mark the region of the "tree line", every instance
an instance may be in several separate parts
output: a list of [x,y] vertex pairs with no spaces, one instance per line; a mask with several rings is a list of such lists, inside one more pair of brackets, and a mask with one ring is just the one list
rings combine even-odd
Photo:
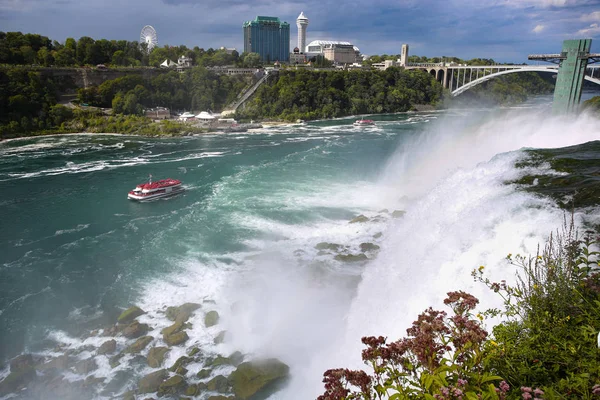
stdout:
[[384,71],[353,70],[349,71],[321,71],[285,70],[258,89],[256,94],[246,105],[245,109],[238,111],[238,117],[255,119],[262,118],[271,118],[289,121],[300,119],[307,120],[330,118],[361,114],[402,112],[410,110],[414,104],[429,104],[436,105],[441,102],[443,90],[441,84],[426,72],[418,70],[405,70],[398,68],[390,68]]
[[[68,77],[51,77],[34,70],[29,70],[17,67],[0,68],[0,138],[28,135],[35,132],[78,131],[81,124],[71,124],[73,119],[81,122],[91,115],[88,111],[90,107],[101,107],[112,108],[113,115],[117,114],[142,116],[146,108],[161,106],[176,110],[219,110],[234,100],[243,88],[251,84],[252,77],[238,75],[218,75],[202,67],[193,67],[183,74],[172,71],[165,71],[146,81],[140,74],[131,74],[112,80],[106,81],[100,85],[77,90],[77,101],[83,108],[74,109],[58,104],[60,94],[75,88],[72,79]],[[92,117],[99,117],[96,112]]]
[[146,44],[135,41],[102,39],[96,40],[88,36],[84,36],[78,39],[68,38],[62,43],[38,34],[15,32],[0,32],[0,64],[70,67],[94,66],[101,64],[109,66],[136,67],[144,66],[157,67],[166,59],[175,61],[182,56],[189,57],[194,65],[203,66],[217,66],[234,65],[242,67],[260,67],[260,57],[255,53],[244,53],[240,55],[236,50],[218,49],[210,48],[206,50],[197,46],[190,48],[183,46],[169,46],[155,47],[149,52]]

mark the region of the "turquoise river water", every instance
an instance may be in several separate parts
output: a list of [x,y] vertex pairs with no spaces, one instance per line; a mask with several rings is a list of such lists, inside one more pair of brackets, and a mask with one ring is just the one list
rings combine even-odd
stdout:
[[[53,357],[57,342],[65,348],[100,344],[105,338],[88,337],[87,332],[107,325],[125,308],[135,304],[148,312],[139,320],[165,326],[164,308],[188,302],[208,304],[222,315],[219,326],[204,329],[200,314],[193,319],[186,348],[196,345],[209,353],[227,355],[236,350],[258,357],[277,357],[290,365],[292,376],[286,387],[271,397],[286,399],[312,399],[322,392],[322,372],[330,367],[360,367],[361,336],[372,334],[400,337],[417,314],[427,306],[439,306],[447,290],[466,289],[492,305],[495,299],[471,280],[470,270],[485,264],[493,275],[511,280],[515,270],[503,260],[507,253],[534,253],[538,244],[562,224],[563,212],[550,200],[505,183],[532,171],[513,167],[525,154],[521,148],[560,148],[600,139],[600,123],[588,116],[566,119],[549,116],[546,103],[514,109],[457,111],[374,116],[377,126],[354,128],[348,119],[266,128],[252,132],[163,139],[106,135],[74,135],[23,139],[0,143],[0,366],[22,351]],[[128,201],[125,194],[151,174],[157,179],[169,177],[183,180],[186,192],[171,198],[143,203]],[[345,262],[335,255],[361,253],[360,243],[373,243],[382,249],[366,252],[367,262]],[[111,369],[104,356],[98,356],[95,376],[110,379],[118,369]],[[597,222],[597,209],[577,211],[576,220]],[[340,245],[339,252],[315,248],[320,241]],[[226,342],[215,346],[212,338],[223,329],[227,331]],[[169,353],[167,366],[184,353],[184,349]],[[136,368],[134,377],[153,371],[148,366]],[[370,222],[348,223],[362,213]],[[160,343],[160,328],[149,333]],[[394,210],[406,211],[401,218],[391,217]],[[188,367],[190,378],[200,368]],[[83,351],[81,359],[94,355]],[[555,173],[546,167],[542,173]]]

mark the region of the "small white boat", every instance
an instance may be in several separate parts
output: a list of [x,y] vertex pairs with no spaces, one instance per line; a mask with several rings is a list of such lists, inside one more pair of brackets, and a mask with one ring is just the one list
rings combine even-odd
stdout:
[[147,201],[153,199],[170,196],[182,192],[184,189],[180,180],[170,178],[152,182],[151,175],[149,181],[145,183],[137,185],[133,190],[128,193],[128,199],[139,201]]
[[375,123],[373,120],[367,119],[359,119],[361,120],[357,120],[352,124],[355,126],[364,126],[375,125]]

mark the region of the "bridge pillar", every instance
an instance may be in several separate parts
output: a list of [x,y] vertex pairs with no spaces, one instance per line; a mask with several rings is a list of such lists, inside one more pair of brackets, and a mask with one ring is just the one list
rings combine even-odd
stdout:
[[583,39],[579,40],[567,40],[563,42],[562,55],[567,56],[560,63],[554,94],[553,105],[553,112],[558,113],[569,113],[575,110],[579,106],[588,59],[585,55],[589,53],[591,46],[591,39]]

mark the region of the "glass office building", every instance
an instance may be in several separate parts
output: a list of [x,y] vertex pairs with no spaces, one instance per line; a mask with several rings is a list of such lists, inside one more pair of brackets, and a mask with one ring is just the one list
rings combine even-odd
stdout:
[[282,22],[276,17],[257,16],[253,21],[247,21],[243,24],[244,38],[244,52],[250,52],[259,53],[262,62],[289,62],[290,25],[286,22]]

